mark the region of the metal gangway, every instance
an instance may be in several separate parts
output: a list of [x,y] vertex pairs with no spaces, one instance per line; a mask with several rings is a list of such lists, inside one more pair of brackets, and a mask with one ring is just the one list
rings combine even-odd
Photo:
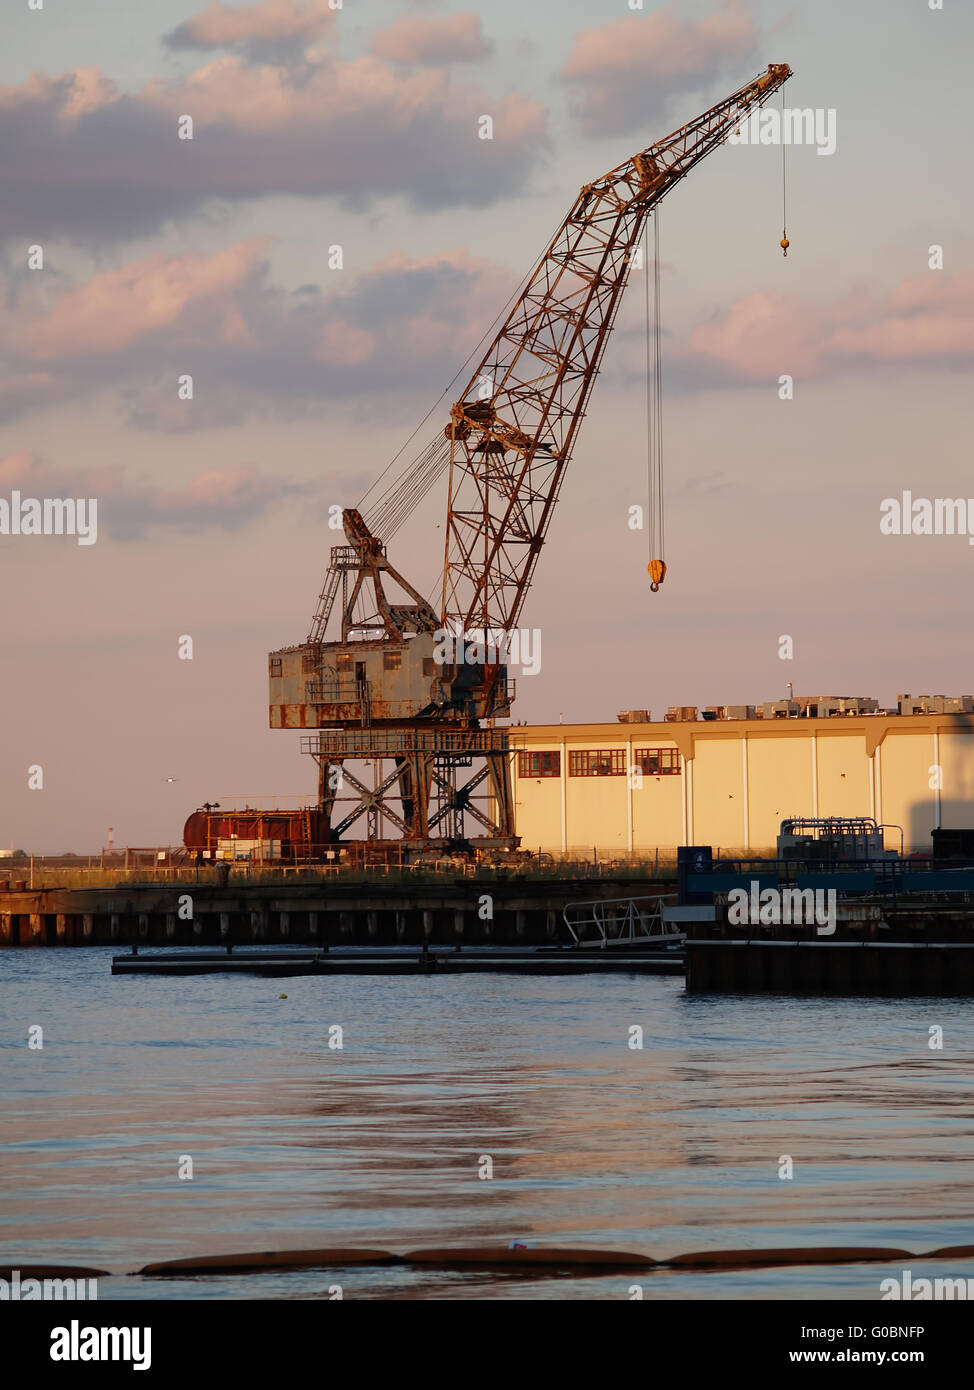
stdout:
[[563,918],[575,946],[628,947],[639,942],[668,949],[683,945],[685,934],[669,926],[664,919],[663,905],[676,902],[676,894],[583,901],[566,905],[563,911]]

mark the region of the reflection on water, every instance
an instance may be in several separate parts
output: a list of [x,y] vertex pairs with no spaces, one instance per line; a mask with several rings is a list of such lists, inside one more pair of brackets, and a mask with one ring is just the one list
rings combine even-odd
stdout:
[[[972,1241],[971,1078],[974,1033],[966,1000],[688,998],[675,978],[477,978],[111,978],[109,950],[0,952],[0,1261],[77,1261],[125,1272],[153,1260],[230,1250],[357,1244],[388,1247],[526,1241],[612,1245],[662,1256],[714,1246],[884,1244],[917,1250]],[[873,1296],[882,1274],[861,1269],[654,1276],[646,1297]],[[622,1280],[527,1281],[381,1270],[348,1275],[349,1295],[445,1292],[452,1296],[626,1296]],[[231,1280],[124,1284],[125,1296],[327,1296],[328,1277],[308,1271]],[[44,1027],[44,1050],[27,1049],[28,1027]],[[943,1051],[927,1046],[932,1023],[944,1029]],[[193,1158],[193,1181],[177,1178],[182,1155]],[[329,1025],[343,1028],[343,1050],[329,1048]],[[493,1158],[493,1180],[477,1177],[482,1155]],[[784,1154],[794,1161],[793,1181],[777,1177]],[[642,1050],[628,1047],[633,1024],[643,1028]]]

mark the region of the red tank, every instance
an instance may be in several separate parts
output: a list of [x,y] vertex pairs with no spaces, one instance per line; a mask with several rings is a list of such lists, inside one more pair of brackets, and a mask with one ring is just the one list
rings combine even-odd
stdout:
[[183,841],[189,851],[210,851],[210,858],[217,858],[217,851],[232,848],[234,856],[297,861],[320,858],[333,842],[325,815],[316,808],[309,807],[298,810],[257,810],[230,811],[198,809],[185,822]]

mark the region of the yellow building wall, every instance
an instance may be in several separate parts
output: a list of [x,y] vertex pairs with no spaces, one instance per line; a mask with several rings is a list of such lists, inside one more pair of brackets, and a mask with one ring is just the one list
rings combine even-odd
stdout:
[[[674,849],[683,843],[683,813],[684,779],[682,773],[657,776],[643,776],[641,789],[635,787],[632,794],[634,851],[659,848]],[[672,746],[661,740],[641,739],[633,748],[643,748]]]
[[[562,784],[561,777],[520,778],[518,774],[518,759],[516,753],[513,758],[512,781],[517,832],[522,836],[522,848],[535,852],[539,849],[556,854],[561,852],[561,806]],[[531,743],[531,751],[560,751],[559,745],[554,743]]]
[[569,853],[577,849],[580,858],[601,846],[627,852],[627,815],[628,775],[598,776],[568,776],[571,749],[590,751],[615,750],[626,747],[625,739],[604,740],[582,739],[567,743],[564,770],[567,777],[567,803],[566,834]]
[[825,735],[816,737],[818,785],[818,817],[853,817],[870,815],[870,791],[869,786],[870,764],[865,752],[865,740],[862,735],[845,737]]
[[740,734],[727,740],[701,739],[696,742],[692,778],[692,843],[743,850],[745,839],[742,749]]
[[[926,731],[913,735],[890,734],[877,750],[876,756],[880,761],[881,795],[881,816],[877,810],[877,819],[903,827],[906,852],[918,850],[929,853],[932,847],[930,832],[935,823],[935,792],[929,787],[930,767],[934,763],[932,734]],[[899,848],[898,836],[887,830],[885,842],[888,849]]]
[[948,828],[974,827],[974,733],[958,734],[940,733],[939,738],[939,751],[943,782],[941,793],[941,824]]
[[[791,816],[869,816],[904,827],[906,851],[931,849],[930,831],[937,822],[937,792],[929,786],[936,733],[943,776],[939,822],[946,827],[974,826],[974,730],[944,729],[941,721],[919,715],[916,720],[858,721],[856,731],[831,731],[809,720],[767,736],[756,721],[720,729],[657,724],[619,728],[597,725],[512,730],[512,745],[533,750],[562,752],[562,778],[520,779],[513,764],[516,829],[524,848],[559,854],[562,849],[562,790],[566,799],[565,841],[568,852],[586,858],[593,851],[627,853],[630,793],[628,776],[570,777],[568,771],[570,750],[623,750],[627,767],[639,748],[679,746],[686,753],[692,745],[692,818],[684,835],[685,774],[643,778],[643,786],[631,790],[632,852],[671,849],[685,842],[756,853],[773,850],[781,819]],[[875,802],[869,794],[873,769],[866,741],[883,737],[875,754],[881,761],[881,786]],[[747,733],[747,832],[745,836],[742,737]],[[818,805],[812,788],[812,737],[816,739]],[[899,848],[899,835],[887,831],[886,848]]]
[[756,737],[748,740],[749,822],[751,852],[759,853],[775,850],[781,821],[790,816],[811,816],[814,802],[810,745],[807,739]]

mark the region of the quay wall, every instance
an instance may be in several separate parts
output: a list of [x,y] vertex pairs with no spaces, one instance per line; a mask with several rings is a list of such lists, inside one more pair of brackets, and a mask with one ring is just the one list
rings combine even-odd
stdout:
[[615,897],[649,897],[672,893],[674,885],[635,880],[565,881],[479,881],[468,878],[439,884],[240,884],[125,884],[103,889],[45,889],[0,892],[0,948],[126,945],[171,946],[258,945],[368,945],[543,944],[570,940],[561,914],[567,903]]
[[728,924],[726,909],[718,909],[718,921],[686,923],[685,968],[686,986],[689,993],[870,994],[901,996],[974,994],[974,915],[970,906],[933,900],[901,899],[898,904],[840,902],[834,933],[821,936],[814,926],[737,926]]

